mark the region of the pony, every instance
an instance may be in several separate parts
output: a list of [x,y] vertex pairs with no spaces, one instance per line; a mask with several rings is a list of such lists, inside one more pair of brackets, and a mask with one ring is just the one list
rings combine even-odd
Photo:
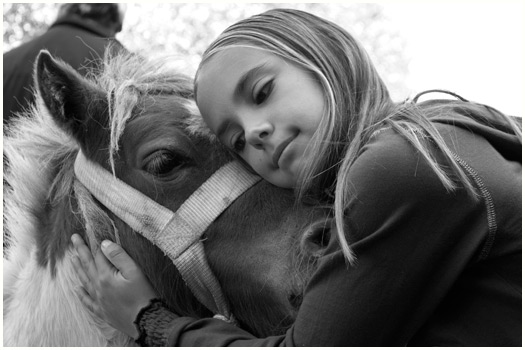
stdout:
[[[105,58],[103,68],[84,78],[63,62],[43,50],[36,59],[34,72],[36,103],[14,121],[4,135],[4,160],[8,163],[4,173],[4,289],[4,346],[133,346],[133,340],[109,326],[83,306],[76,291],[80,284],[70,259],[74,253],[70,239],[71,233],[80,233],[94,253],[103,239],[117,240],[140,266],[158,293],[174,312],[182,316],[210,317],[214,314],[197,300],[165,253],[131,228],[92,196],[75,176],[74,163],[79,151],[119,179],[166,208],[175,211],[221,166],[235,160],[204,125],[194,101],[192,80],[170,65],[169,58],[150,59],[132,52]],[[201,238],[208,263],[219,283],[239,326],[258,336],[280,334],[293,322],[306,284],[330,238],[330,209],[316,203],[296,203],[292,191],[278,188],[261,180],[241,195],[208,227]]]

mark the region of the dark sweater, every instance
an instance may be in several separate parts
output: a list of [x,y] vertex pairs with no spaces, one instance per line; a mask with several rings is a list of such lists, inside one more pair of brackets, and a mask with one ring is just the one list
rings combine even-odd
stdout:
[[146,340],[149,345],[195,346],[521,346],[522,313],[521,290],[522,263],[521,246],[522,209],[521,202],[521,142],[502,125],[489,126],[465,117],[442,119],[435,121],[439,131],[474,181],[480,195],[473,196],[462,189],[449,194],[428,165],[400,135],[389,128],[379,133],[365,146],[351,170],[352,187],[355,191],[347,212],[348,238],[358,260],[355,266],[348,266],[336,240],[332,239],[328,250],[308,286],[295,324],[284,335],[259,339],[220,320],[179,317],[162,308],[143,318],[140,324],[146,329],[155,329]]

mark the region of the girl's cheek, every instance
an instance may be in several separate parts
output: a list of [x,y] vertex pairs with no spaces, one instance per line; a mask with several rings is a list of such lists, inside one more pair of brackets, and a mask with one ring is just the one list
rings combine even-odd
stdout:
[[258,167],[257,166],[258,164],[253,162],[253,160],[249,157],[245,155],[239,155],[241,159],[245,162],[245,165],[249,166],[254,172],[259,173]]
[[267,168],[265,167],[260,158],[256,160],[252,160],[251,164],[250,162],[249,164],[256,173],[267,180],[267,178],[266,178],[269,172]]
[[251,152],[250,153],[250,149],[246,149],[241,156],[242,159],[255,170],[256,170],[257,172],[260,167],[261,157],[258,155]]

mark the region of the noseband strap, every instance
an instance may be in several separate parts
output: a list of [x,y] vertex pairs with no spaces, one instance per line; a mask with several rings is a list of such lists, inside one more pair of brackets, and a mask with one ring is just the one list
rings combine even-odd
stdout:
[[186,200],[175,213],[152,200],[137,190],[117,178],[98,164],[87,159],[82,152],[78,152],[74,167],[76,177],[90,192],[98,200],[114,214],[162,250],[172,260],[196,298],[211,311],[233,321],[233,316],[217,280],[211,270],[204,255],[204,249],[200,238],[209,225],[245,191],[261,180],[259,176],[249,173],[238,161],[230,162],[219,169]]

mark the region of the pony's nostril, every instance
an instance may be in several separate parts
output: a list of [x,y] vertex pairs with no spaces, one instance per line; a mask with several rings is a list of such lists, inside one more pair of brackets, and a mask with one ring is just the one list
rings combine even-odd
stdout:
[[315,256],[320,256],[329,244],[331,236],[331,220],[324,221],[318,222],[310,226],[308,230],[304,234],[302,238],[301,244],[301,248],[306,252],[311,254]]

